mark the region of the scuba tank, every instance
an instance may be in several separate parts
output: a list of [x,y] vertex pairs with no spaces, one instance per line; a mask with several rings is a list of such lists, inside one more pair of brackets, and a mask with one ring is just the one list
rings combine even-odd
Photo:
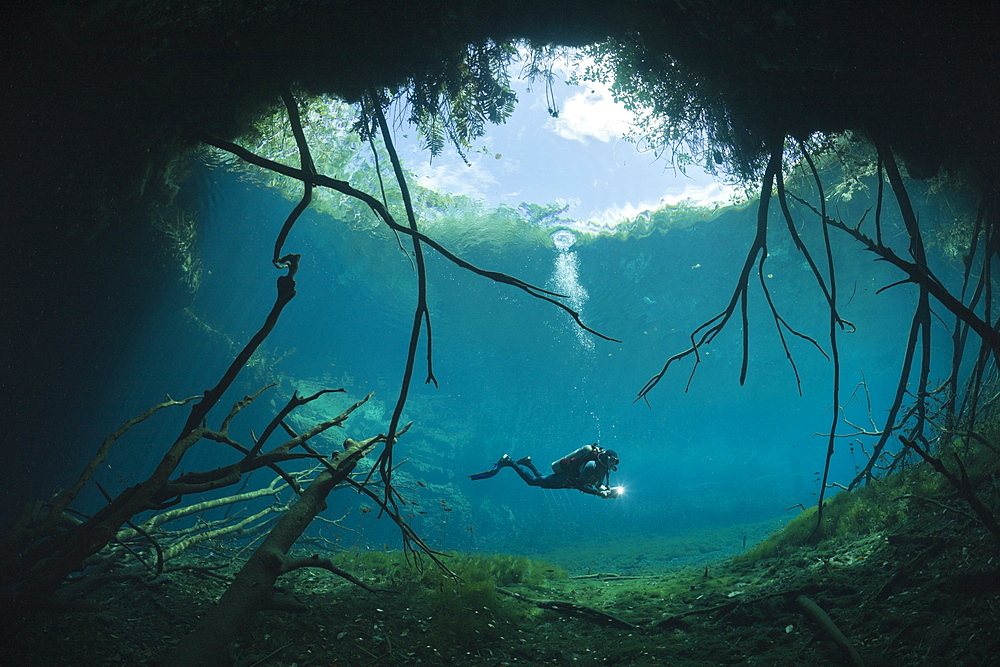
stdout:
[[554,473],[559,474],[565,472],[570,469],[575,462],[578,467],[580,461],[588,454],[599,449],[596,443],[586,445],[581,447],[572,453],[562,458],[552,462],[551,466]]

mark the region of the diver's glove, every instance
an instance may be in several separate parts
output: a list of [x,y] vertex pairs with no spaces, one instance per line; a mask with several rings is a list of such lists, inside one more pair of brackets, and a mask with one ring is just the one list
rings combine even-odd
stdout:
[[616,498],[621,495],[621,491],[620,487],[614,487],[612,488],[604,487],[599,490],[599,494],[602,498],[609,499]]

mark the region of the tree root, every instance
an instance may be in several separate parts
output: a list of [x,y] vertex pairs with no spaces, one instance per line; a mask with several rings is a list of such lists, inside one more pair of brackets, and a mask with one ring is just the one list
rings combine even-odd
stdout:
[[854,647],[823,609],[807,596],[800,595],[796,597],[796,602],[810,618],[817,622],[836,644],[842,648],[849,658],[852,665],[863,667],[864,663]]
[[995,516],[976,494],[961,459],[957,455],[953,454],[956,463],[960,470],[961,478],[946,468],[941,460],[933,456],[925,449],[917,444],[915,440],[903,436],[899,436],[900,441],[908,448],[914,451],[939,473],[948,480],[957,491],[960,496],[966,501],[976,514],[982,524],[993,536],[996,540],[1000,541],[1000,524]]

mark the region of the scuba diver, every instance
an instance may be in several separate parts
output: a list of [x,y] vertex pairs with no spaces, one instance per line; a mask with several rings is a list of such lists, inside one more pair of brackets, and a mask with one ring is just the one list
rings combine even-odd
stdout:
[[537,470],[528,456],[515,461],[505,453],[491,470],[471,475],[469,479],[478,480],[494,477],[503,467],[512,467],[528,485],[551,489],[573,488],[585,493],[606,498],[617,498],[623,493],[623,487],[608,487],[610,472],[617,470],[619,459],[615,450],[606,450],[595,444],[585,445],[567,456],[552,462],[553,474],[543,475]]

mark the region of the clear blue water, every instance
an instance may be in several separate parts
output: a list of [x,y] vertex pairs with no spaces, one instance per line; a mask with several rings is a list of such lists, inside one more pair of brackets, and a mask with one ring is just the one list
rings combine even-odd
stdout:
[[[677,363],[643,403],[635,394],[671,355],[688,348],[690,331],[722,310],[730,298],[752,236],[757,208],[750,206],[686,228],[648,235],[581,237],[566,249],[529,240],[498,239],[469,227],[437,227],[427,232],[472,263],[570,294],[588,325],[623,342],[605,342],[578,329],[563,311],[514,289],[466,272],[428,250],[429,299],[433,328],[435,386],[422,383],[427,371],[422,347],[403,420],[414,424],[397,444],[395,481],[408,504],[401,509],[433,548],[543,555],[599,543],[633,549],[645,539],[684,537],[692,531],[720,530],[721,549],[739,550],[746,523],[787,520],[817,499],[830,422],[832,364],[811,345],[794,337],[789,342],[803,383],[801,396],[755,278],[750,299],[750,364],[746,384],[740,387],[741,325],[738,314],[705,352],[688,391],[690,361]],[[323,388],[345,388],[306,407],[290,422],[300,430],[331,416],[371,391],[376,395],[344,425],[312,443],[327,452],[349,437],[361,439],[385,431],[399,390],[416,296],[416,276],[394,238],[368,214],[362,223],[345,223],[309,210],[298,223],[284,249],[302,254],[297,294],[264,347],[265,364],[250,367],[211,415],[216,426],[233,402],[273,379],[280,382],[237,418],[231,436],[247,445],[294,390],[306,395]],[[178,202],[198,214],[202,284],[188,310],[153,303],[132,332],[109,342],[117,362],[107,376],[110,387],[92,420],[75,426],[81,442],[97,443],[111,430],[169,393],[174,399],[200,393],[217,381],[237,350],[260,325],[273,302],[278,271],[269,263],[274,237],[293,204],[276,193],[218,168],[197,165]],[[843,315],[857,330],[840,336],[845,416],[870,429],[864,395],[850,396],[864,376],[877,423],[883,417],[896,386],[916,291],[906,285],[875,294],[900,276],[840,235],[834,237]],[[532,456],[539,468],[591,441],[618,451],[622,463],[611,481],[627,490],[616,500],[527,487],[511,470],[475,483],[466,476],[490,468],[500,455]],[[828,353],[828,311],[805,263],[793,247],[774,206],[767,274],[781,313],[794,328],[817,339]],[[183,423],[187,409],[178,407],[133,430],[100,473],[100,482],[114,490],[150,472]],[[347,548],[398,548],[399,530],[350,489],[333,492],[326,515],[345,527],[319,526],[322,536]],[[833,458],[830,481],[847,484],[864,463],[862,450],[845,437]],[[201,443],[183,460],[183,471],[207,469],[235,460],[221,444]],[[801,231],[817,254],[822,240],[814,218],[800,220]],[[853,201],[838,212],[855,221],[871,201]],[[886,204],[885,223],[898,242],[894,205]],[[85,463],[93,449],[81,448],[78,461],[63,462],[70,471]],[[266,485],[274,476],[265,470],[252,475],[251,486]],[[951,280],[958,267],[941,262],[942,275]],[[83,504],[99,502],[94,491]]]

